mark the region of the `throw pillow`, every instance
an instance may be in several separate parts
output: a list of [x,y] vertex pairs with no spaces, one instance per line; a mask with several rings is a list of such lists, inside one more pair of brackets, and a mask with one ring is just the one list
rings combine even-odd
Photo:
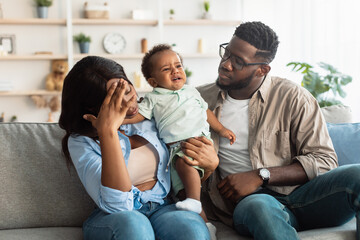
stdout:
[[327,123],[328,130],[335,149],[335,151],[338,157],[339,166],[343,165],[348,164],[360,163],[360,123],[345,123],[337,124]]
[[339,105],[334,105],[321,108],[321,110],[326,122],[333,123],[351,123],[352,121],[352,112],[350,107],[345,105],[337,104]]

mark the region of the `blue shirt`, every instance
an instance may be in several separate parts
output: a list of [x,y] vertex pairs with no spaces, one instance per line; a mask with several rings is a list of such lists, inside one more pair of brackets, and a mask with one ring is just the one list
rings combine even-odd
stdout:
[[[119,129],[123,130],[127,136],[138,135],[144,138],[155,147],[159,155],[159,163],[157,173],[157,183],[152,189],[142,192],[134,186],[129,192],[125,192],[107,187],[101,184],[101,169],[102,165],[101,152],[99,142],[85,136],[72,134],[69,138],[68,145],[70,155],[79,177],[87,192],[101,210],[110,213],[141,208],[142,204],[150,201],[162,204],[170,189],[170,171],[165,171],[167,163],[169,159],[169,154],[166,146],[159,138],[154,121],[145,120],[139,123],[124,125]],[[118,132],[120,142],[126,165],[127,165],[131,149],[130,141],[128,137]]]

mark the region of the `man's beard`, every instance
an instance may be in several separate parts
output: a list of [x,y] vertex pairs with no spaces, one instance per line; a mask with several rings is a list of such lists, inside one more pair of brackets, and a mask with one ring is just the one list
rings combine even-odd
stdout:
[[216,84],[220,89],[225,90],[234,90],[246,88],[250,83],[253,78],[254,74],[255,76],[255,70],[250,76],[246,77],[246,78],[234,83],[232,83],[228,85],[220,84],[219,79],[217,77]]

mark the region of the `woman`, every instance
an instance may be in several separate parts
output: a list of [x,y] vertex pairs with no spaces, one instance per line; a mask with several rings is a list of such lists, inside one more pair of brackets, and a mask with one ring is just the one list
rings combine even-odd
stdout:
[[[209,233],[204,222],[198,214],[192,212],[176,210],[175,205],[167,198],[170,188],[170,180],[169,171],[165,171],[169,156],[165,144],[159,140],[154,122],[148,120],[132,125],[121,125],[125,118],[130,118],[137,113],[136,91],[127,78],[122,67],[114,61],[98,57],[86,57],[77,63],[65,78],[62,95],[62,111],[60,117],[59,124],[66,132],[62,142],[63,151],[69,163],[73,163],[81,180],[87,191],[98,207],[83,224],[84,239],[210,239]],[[215,170],[218,160],[211,142],[204,138],[190,140],[184,144],[186,154],[198,160],[191,164],[198,164],[205,169],[207,177]]]

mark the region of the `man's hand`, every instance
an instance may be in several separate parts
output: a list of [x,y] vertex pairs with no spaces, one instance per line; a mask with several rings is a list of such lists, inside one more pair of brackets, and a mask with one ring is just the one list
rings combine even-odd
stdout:
[[[191,166],[198,166],[204,169],[205,173],[204,177],[203,177],[202,181],[206,180],[215,170],[219,163],[219,159],[215,150],[213,144],[210,140],[205,137],[194,137],[196,138],[191,138],[187,140],[181,144],[182,150],[185,155],[183,158],[186,163]],[[187,159],[186,155],[194,159],[193,160]]]
[[218,184],[218,188],[221,195],[235,203],[240,199],[252,193],[260,187],[263,183],[263,181],[259,175],[257,170],[252,171],[240,173],[232,174],[226,177]]

